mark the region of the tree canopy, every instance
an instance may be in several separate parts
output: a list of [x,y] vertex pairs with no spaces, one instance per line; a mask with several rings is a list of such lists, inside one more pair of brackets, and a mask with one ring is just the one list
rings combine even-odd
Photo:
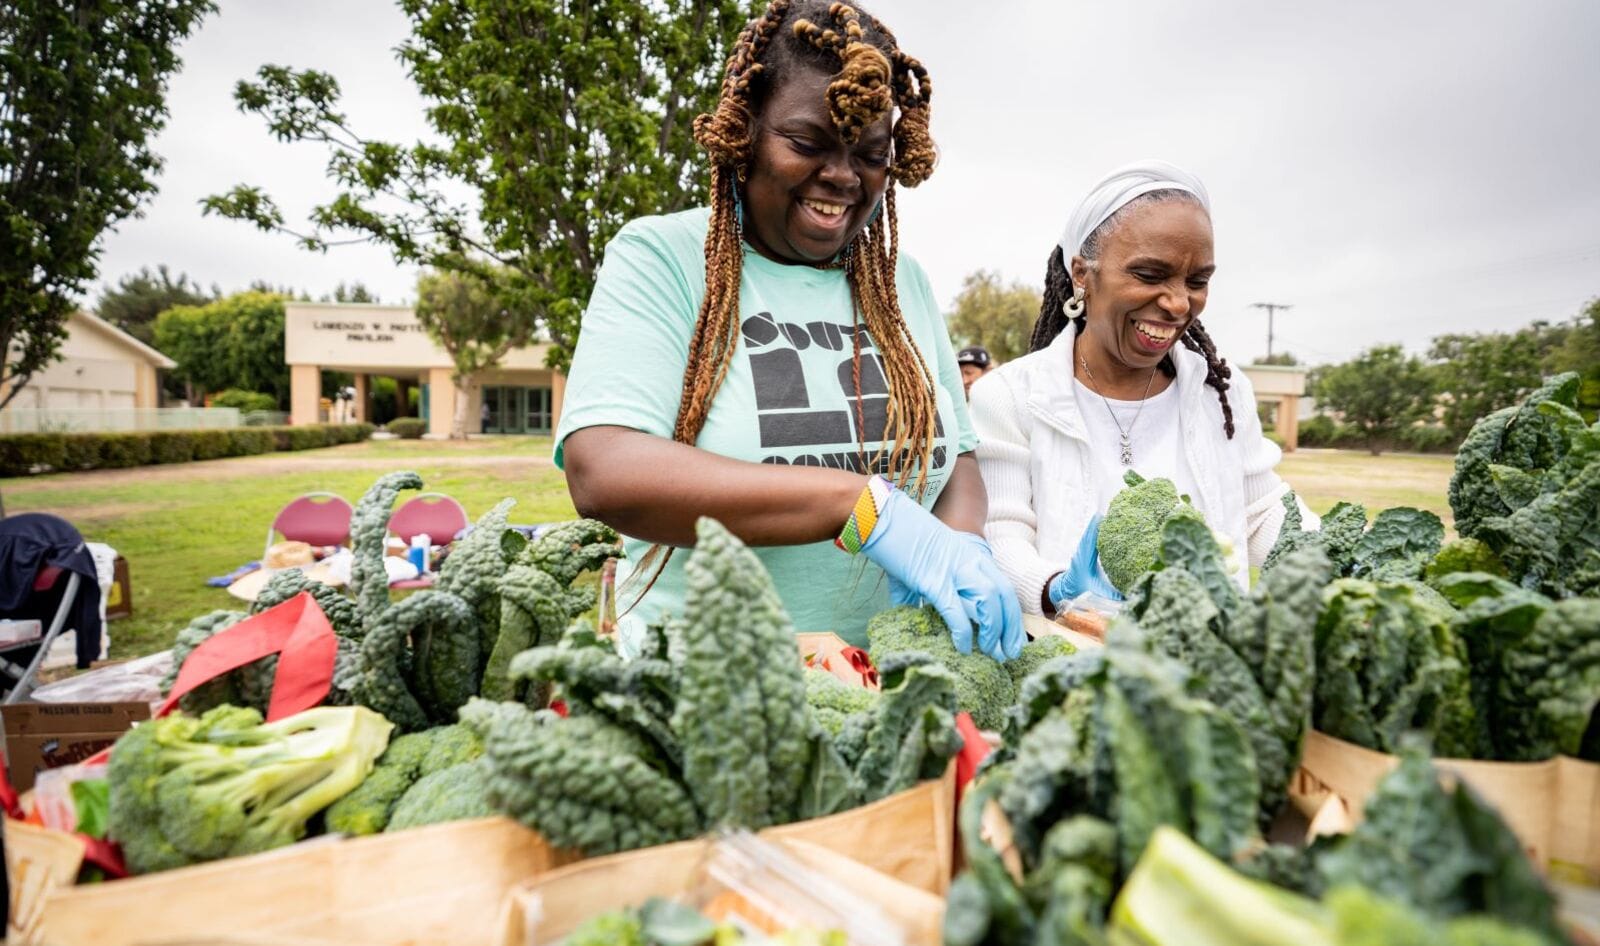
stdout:
[[[507,272],[502,294],[511,312],[525,313],[551,341],[550,365],[566,367],[604,247],[627,219],[682,209],[704,201],[708,181],[692,138],[691,119],[714,106],[731,42],[755,11],[751,0],[562,0],[400,0],[413,30],[398,55],[429,104],[427,118],[441,141],[406,145],[363,137],[340,110],[338,82],[327,73],[269,65],[235,89],[240,109],[262,116],[280,141],[317,141],[329,150],[328,173],[340,192],[313,210],[308,228],[290,227],[269,195],[245,184],[204,201],[205,210],[293,235],[310,250],[356,241],[385,245],[400,262],[497,281]],[[463,187],[476,197],[470,206],[446,195]]]
[[0,409],[10,402],[32,377],[56,358],[74,302],[97,275],[97,242],[105,230],[135,213],[156,188],[154,181],[162,162],[150,147],[165,123],[166,80],[181,65],[175,49],[214,7],[210,0],[165,0],[159,4],[133,0],[8,0],[0,9],[0,247]]
[[1040,312],[1041,296],[1039,291],[1020,282],[1003,284],[997,273],[980,269],[966,276],[953,308],[947,316],[949,332],[958,346],[983,345],[997,363],[1005,363],[1027,354],[1033,326]]
[[509,351],[529,344],[534,321],[511,309],[514,298],[502,290],[511,280],[492,281],[471,273],[436,271],[423,274],[418,280],[416,311],[418,321],[429,335],[450,356],[453,365],[452,378],[456,391],[451,439],[465,439],[468,395],[479,372],[498,363]]
[[281,408],[289,402],[289,371],[284,359],[285,331],[285,304],[282,295],[247,290],[200,306],[178,306],[161,313],[155,325],[156,346],[176,362],[175,376],[195,387],[194,397],[229,389],[269,394]]
[[95,305],[96,314],[147,344],[154,344],[154,322],[161,312],[178,305],[202,305],[222,295],[215,287],[209,292],[180,272],[175,279],[166,265],[160,264],[154,273],[146,266],[135,273],[123,276],[114,287],[104,287]]
[[1342,414],[1345,423],[1360,431],[1375,456],[1407,426],[1426,416],[1432,406],[1434,387],[1429,371],[1419,358],[1405,355],[1399,344],[1372,347],[1348,362],[1319,369],[1313,383],[1313,392],[1320,405]]

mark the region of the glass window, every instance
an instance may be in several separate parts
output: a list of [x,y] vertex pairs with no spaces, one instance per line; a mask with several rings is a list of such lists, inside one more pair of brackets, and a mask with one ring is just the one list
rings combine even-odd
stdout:
[[501,431],[503,417],[502,404],[502,389],[495,387],[485,387],[482,392],[483,404],[481,413],[482,431],[486,433],[496,433]]

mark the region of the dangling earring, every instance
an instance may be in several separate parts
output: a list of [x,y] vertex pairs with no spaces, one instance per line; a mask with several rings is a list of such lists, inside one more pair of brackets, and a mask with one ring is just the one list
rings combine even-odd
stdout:
[[1082,286],[1075,288],[1072,297],[1061,305],[1063,313],[1070,318],[1075,319],[1083,316],[1086,304],[1086,297]]
[[734,210],[737,226],[742,233],[743,223],[742,200],[741,198],[738,185],[736,184],[732,187]]

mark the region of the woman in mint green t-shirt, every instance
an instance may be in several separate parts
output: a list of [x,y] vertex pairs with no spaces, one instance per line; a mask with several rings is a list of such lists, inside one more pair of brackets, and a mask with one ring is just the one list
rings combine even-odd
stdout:
[[859,645],[869,616],[893,603],[925,601],[938,607],[961,650],[977,646],[998,659],[1017,656],[1024,639],[1018,602],[982,537],[987,505],[958,367],[926,277],[914,262],[898,255],[893,182],[915,187],[931,173],[935,152],[928,134],[929,85],[926,72],[876,19],[824,0],[775,1],[738,38],[716,111],[695,121],[695,135],[712,159],[711,207],[630,222],[609,245],[584,319],[566,392],[555,454],[580,513],[606,521],[624,533],[631,568],[622,596],[649,587],[629,617],[637,627],[683,606],[682,560],[650,552],[693,543],[696,518],[713,516],[758,550],[799,630],[834,630]]

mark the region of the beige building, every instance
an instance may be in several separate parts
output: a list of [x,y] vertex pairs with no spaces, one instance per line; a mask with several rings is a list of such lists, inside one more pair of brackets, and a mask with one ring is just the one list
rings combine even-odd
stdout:
[[79,311],[70,315],[66,323],[67,335],[60,349],[61,358],[33,376],[0,418],[13,410],[101,414],[159,407],[159,371],[175,368],[175,363],[158,351],[89,312]]
[[1276,404],[1274,428],[1283,440],[1285,452],[1296,450],[1298,443],[1298,426],[1301,410],[1301,401],[1306,389],[1309,369],[1302,366],[1246,365],[1241,368],[1253,386],[1258,404]]
[[[396,378],[400,405],[406,405],[410,387],[419,388],[417,415],[427,419],[429,435],[448,437],[456,402],[449,356],[428,337],[409,306],[288,302],[285,320],[285,359],[291,370],[291,424],[310,424],[325,419],[321,381],[323,370],[354,374],[356,419],[367,419],[371,377],[382,376]],[[496,370],[481,373],[477,387],[471,392],[467,413],[468,433],[553,433],[560,415],[566,377],[543,366],[548,346],[536,345],[511,352]]]

